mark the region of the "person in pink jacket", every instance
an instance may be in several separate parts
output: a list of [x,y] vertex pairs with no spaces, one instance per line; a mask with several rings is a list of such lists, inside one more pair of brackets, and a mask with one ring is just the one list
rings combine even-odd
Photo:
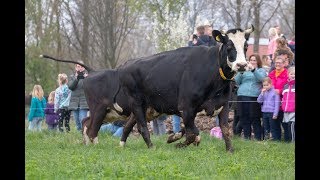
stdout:
[[274,57],[273,56],[273,55],[277,47],[276,39],[280,37],[279,36],[277,32],[277,29],[273,27],[268,30],[269,40],[267,52],[271,59],[273,60],[276,58]]
[[282,102],[281,106],[284,113],[283,117],[283,121],[282,125],[284,129],[284,138],[286,142],[290,142],[290,141],[294,142],[295,138],[295,67],[293,66],[288,69],[288,81],[286,85],[284,87],[282,93]]
[[[282,92],[285,84],[287,83],[288,79],[288,72],[286,68],[284,67],[284,63],[285,59],[281,56],[277,56],[275,59],[275,69],[271,71],[268,75],[272,81],[272,84],[276,92],[279,94],[280,98],[281,100],[282,98]],[[281,139],[281,123],[283,119],[283,111],[281,107],[280,105],[280,107],[277,118],[275,121],[274,132],[274,134],[272,134],[272,140],[280,141]]]

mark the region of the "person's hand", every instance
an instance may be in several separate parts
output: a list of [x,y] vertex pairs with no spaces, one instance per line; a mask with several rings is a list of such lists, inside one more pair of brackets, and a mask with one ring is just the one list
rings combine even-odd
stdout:
[[272,119],[276,120],[277,118],[277,116],[273,116]]
[[88,73],[87,72],[82,76],[87,77],[88,75]]
[[193,44],[197,44],[197,39],[194,39],[193,42]]
[[280,94],[280,90],[279,89],[275,89],[275,92],[279,95]]
[[252,71],[252,70],[256,68],[251,64],[249,63],[247,66],[248,70]]
[[267,90],[264,88],[262,88],[261,91],[263,93]]
[[189,38],[189,41],[193,41],[193,34],[191,34]]

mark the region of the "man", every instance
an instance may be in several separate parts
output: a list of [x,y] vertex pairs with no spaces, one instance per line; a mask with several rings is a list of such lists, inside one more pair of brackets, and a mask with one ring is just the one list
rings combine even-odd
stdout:
[[201,26],[203,25],[196,27],[196,34],[192,34],[189,39],[188,46],[190,46],[188,47],[193,46],[208,45],[209,38],[206,34],[205,36],[205,26]]
[[208,46],[215,46],[217,43],[213,37],[212,38],[212,33],[213,29],[211,25],[205,25],[205,35],[208,36],[209,40],[208,42]]

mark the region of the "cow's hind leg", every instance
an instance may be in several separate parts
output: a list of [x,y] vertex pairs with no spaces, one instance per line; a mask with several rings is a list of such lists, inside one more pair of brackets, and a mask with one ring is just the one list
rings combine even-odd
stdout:
[[[185,147],[196,141],[196,139],[201,139],[196,137],[199,136],[199,131],[195,125],[194,121],[196,114],[194,109],[193,108],[189,108],[186,110],[184,110],[182,116],[185,127],[186,139],[184,142],[176,144],[176,147],[179,148]],[[199,144],[198,142],[197,144]]]
[[136,121],[133,114],[131,112],[131,114],[128,121],[124,127],[122,136],[121,137],[120,146],[123,147],[124,147],[127,139],[134,126],[136,123]]
[[88,138],[87,132],[89,125],[89,124],[91,121],[90,116],[86,117],[82,120],[82,130],[83,140],[83,144],[88,145],[88,144],[90,141],[89,136]]
[[224,107],[218,116],[219,118],[219,124],[222,131],[223,138],[225,142],[226,148],[227,151],[233,153],[234,150],[232,145],[231,142],[231,138],[230,129],[228,121],[228,116],[229,110],[228,105],[224,105]]
[[84,129],[86,128],[86,134],[84,134],[84,136],[88,136],[91,142],[95,144],[99,143],[98,142],[98,138],[97,135],[102,123],[104,118],[105,118],[107,111],[107,106],[103,104],[99,104],[91,109],[90,110],[90,118],[91,122],[87,124],[90,125],[87,127],[88,126],[83,127]]

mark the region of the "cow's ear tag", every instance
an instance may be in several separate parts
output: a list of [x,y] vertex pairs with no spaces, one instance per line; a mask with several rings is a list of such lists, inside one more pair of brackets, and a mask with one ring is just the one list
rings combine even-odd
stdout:
[[217,42],[218,40],[220,43],[220,37],[218,36],[217,35],[215,39],[216,39]]

